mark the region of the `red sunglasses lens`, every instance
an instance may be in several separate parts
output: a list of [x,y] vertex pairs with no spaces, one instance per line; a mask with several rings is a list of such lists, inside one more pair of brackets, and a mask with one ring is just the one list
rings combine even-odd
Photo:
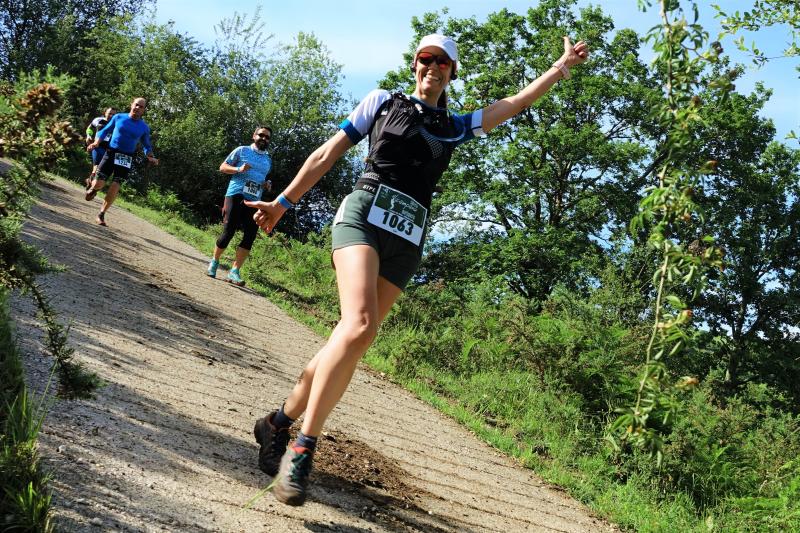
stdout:
[[447,56],[443,56],[431,54],[426,52],[421,52],[423,53],[418,54],[417,58],[423,65],[428,66],[432,64],[435,61],[439,67],[444,68],[451,66],[451,60]]

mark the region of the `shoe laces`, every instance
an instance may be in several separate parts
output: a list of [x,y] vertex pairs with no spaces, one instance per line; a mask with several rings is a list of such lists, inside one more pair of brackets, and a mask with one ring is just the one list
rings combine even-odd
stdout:
[[275,453],[279,456],[283,455],[285,453],[290,437],[288,430],[284,429],[280,430],[276,429],[273,429],[273,436],[271,446]]
[[288,475],[292,482],[301,482],[309,477],[311,469],[313,453],[305,448],[292,448],[295,454],[291,460],[292,466],[290,467]]

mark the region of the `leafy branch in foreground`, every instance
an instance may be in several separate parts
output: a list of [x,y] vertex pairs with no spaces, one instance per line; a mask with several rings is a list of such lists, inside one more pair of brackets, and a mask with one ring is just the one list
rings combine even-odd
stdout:
[[[9,157],[12,161],[0,163],[0,305],[4,306],[8,295],[15,289],[26,291],[33,295],[46,327],[48,348],[55,359],[54,370],[58,370],[63,392],[70,397],[89,395],[97,384],[97,376],[88,373],[72,361],[72,350],[67,343],[68,330],[59,323],[51,306],[34,281],[38,274],[53,270],[38,250],[22,241],[19,235],[24,217],[47,170],[51,170],[63,156],[65,149],[80,138],[67,122],[56,120],[63,101],[60,83],[41,83],[38,72],[23,76],[16,85],[0,82],[0,157]],[[54,527],[50,511],[51,497],[47,486],[48,478],[39,465],[36,440],[46,412],[45,399],[49,397],[49,382],[36,407],[25,384],[21,365],[12,334],[11,319],[3,307],[0,312],[0,370],[3,386],[0,390],[0,506],[3,531],[52,531]],[[69,78],[61,77],[65,87]]]
[[[16,87],[7,84],[0,87],[0,157],[10,157],[14,163],[4,170],[0,192],[0,289],[20,289],[31,294],[39,310],[46,329],[48,349],[54,358],[61,385],[61,392],[67,397],[86,397],[101,383],[96,375],[86,372],[72,357],[74,351],[67,343],[68,328],[60,324],[53,309],[34,281],[36,275],[52,270],[39,252],[19,239],[22,218],[33,200],[38,185],[44,178],[46,171],[53,168],[63,156],[66,149],[81,138],[68,123],[55,118],[63,103],[63,92],[58,83],[36,83],[37,72],[20,82]],[[25,85],[33,85],[26,90]]]
[[[648,244],[662,258],[653,278],[656,296],[653,312],[653,325],[636,391],[635,405],[617,410],[619,415],[611,424],[607,438],[618,451],[626,443],[649,452],[661,463],[663,452],[663,437],[668,431],[678,409],[677,394],[680,390],[697,384],[697,378],[686,376],[673,383],[665,361],[686,349],[691,344],[692,302],[706,286],[706,268],[722,266],[722,251],[713,245],[713,237],[698,234],[691,224],[705,220],[694,198],[702,188],[703,177],[715,169],[716,161],[698,162],[691,154],[693,131],[702,120],[700,113],[701,100],[696,94],[701,87],[703,71],[708,64],[716,62],[723,48],[716,42],[704,51],[708,35],[697,22],[697,6],[693,2],[694,22],[688,23],[678,1],[661,0],[662,23],[647,36],[656,51],[655,67],[664,79],[664,99],[653,111],[652,116],[666,134],[658,153],[666,154],[657,175],[658,183],[648,189],[630,226],[631,233],[649,229]],[[729,78],[723,77],[709,82],[707,88],[726,93],[734,88]],[[640,7],[648,4],[640,0]]]
[[[793,57],[800,56],[800,4],[795,0],[755,0],[750,11],[726,13],[720,5],[713,5],[721,24],[723,31],[720,37],[727,35],[735,35],[740,32],[747,31],[756,31],[766,27],[781,25],[785,26],[789,29],[787,45],[781,57]],[[744,36],[740,35],[734,42],[740,50],[751,53],[753,62],[760,66],[768,61],[777,58],[767,56],[765,51],[758,48],[754,42],[749,46],[745,43]]]
[[[750,53],[754,64],[761,66],[770,61],[781,58],[800,57],[800,4],[795,0],[755,0],[751,11],[725,13],[720,5],[713,5],[722,28],[719,38],[741,34],[734,41],[739,50]],[[782,26],[788,29],[786,47],[780,56],[770,57],[753,42],[748,46],[741,32],[748,31],[752,32],[775,26]],[[797,139],[797,132],[791,131],[785,138],[790,139]],[[800,64],[796,69],[800,72]]]

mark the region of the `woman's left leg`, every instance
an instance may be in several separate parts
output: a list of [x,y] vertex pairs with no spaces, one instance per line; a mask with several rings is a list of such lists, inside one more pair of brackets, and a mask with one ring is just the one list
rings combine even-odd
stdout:
[[336,250],[332,256],[336,269],[341,312],[340,323],[320,353],[311,378],[304,420],[301,430],[305,435],[319,436],[325,421],[347,388],[357,365],[373,341],[381,322],[401,293],[401,289],[378,275],[379,263],[377,254],[371,246],[357,245]]

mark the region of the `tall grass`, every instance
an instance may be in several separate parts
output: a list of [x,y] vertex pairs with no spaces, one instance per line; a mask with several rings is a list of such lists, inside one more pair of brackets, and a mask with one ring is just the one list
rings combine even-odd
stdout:
[[7,306],[7,293],[0,290],[0,376],[2,384],[0,394],[0,482],[0,528],[4,531],[39,531],[48,532],[53,530],[50,509],[51,497],[47,488],[48,477],[40,467],[36,441],[46,413],[44,402],[45,394],[37,401],[30,395],[24,381],[24,374],[18,351],[14,342],[13,332]]

